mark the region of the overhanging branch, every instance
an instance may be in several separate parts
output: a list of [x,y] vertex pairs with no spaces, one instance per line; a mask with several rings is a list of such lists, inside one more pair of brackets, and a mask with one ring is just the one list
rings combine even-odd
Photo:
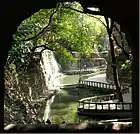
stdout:
[[47,31],[47,29],[49,26],[51,24],[53,15],[57,12],[58,9],[55,10],[55,12],[54,10],[50,16],[49,21],[47,25],[47,26],[44,27],[39,33],[34,36],[24,40],[22,41],[28,41],[33,39],[37,37]]

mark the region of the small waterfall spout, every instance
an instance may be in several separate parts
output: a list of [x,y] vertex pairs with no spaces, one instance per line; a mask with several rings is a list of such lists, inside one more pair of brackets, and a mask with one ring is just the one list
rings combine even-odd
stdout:
[[54,101],[55,95],[53,95],[50,100],[47,100],[45,109],[44,114],[43,120],[46,122],[50,117],[50,111],[51,111],[50,107],[51,105]]

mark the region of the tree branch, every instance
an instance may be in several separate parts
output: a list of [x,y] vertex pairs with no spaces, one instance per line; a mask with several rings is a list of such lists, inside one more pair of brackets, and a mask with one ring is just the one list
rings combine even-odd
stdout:
[[37,37],[47,31],[47,29],[49,26],[51,24],[53,15],[59,10],[57,8],[55,11],[54,10],[50,16],[49,20],[48,25],[43,28],[39,33],[34,36],[24,40],[22,41],[28,41],[33,39]]
[[90,15],[88,15],[96,19],[102,23],[105,27],[106,28],[107,28],[106,24],[101,20],[97,17]]
[[108,17],[106,16],[104,16],[104,18],[106,22],[106,26],[109,37],[110,36],[109,23]]

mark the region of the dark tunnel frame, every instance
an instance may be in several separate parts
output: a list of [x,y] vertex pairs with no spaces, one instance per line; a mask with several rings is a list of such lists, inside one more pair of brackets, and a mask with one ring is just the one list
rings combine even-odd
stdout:
[[[56,3],[59,2],[64,2],[65,0],[55,0],[52,2],[50,2],[45,5],[43,1],[32,1],[27,5],[24,1],[19,1],[22,3],[17,3],[17,2],[13,0],[12,2],[2,1],[5,2],[1,4],[1,18],[3,18],[1,22],[0,21],[1,27],[1,34],[2,32],[1,41],[2,46],[3,44],[3,49],[1,50],[0,63],[0,78],[1,98],[0,104],[2,108],[4,105],[4,66],[6,62],[7,54],[8,51],[11,47],[12,36],[15,31],[16,31],[16,27],[21,23],[21,21],[30,16],[34,13],[38,11],[42,8],[51,8],[55,7]],[[132,102],[133,108],[132,110],[133,116],[132,120],[133,124],[133,131],[135,132],[139,132],[139,104],[139,56],[139,52],[138,31],[138,1],[134,2],[129,2],[127,1],[124,5],[126,4],[127,6],[123,6],[123,9],[120,8],[119,10],[123,11],[124,8],[124,13],[122,16],[116,16],[116,20],[118,19],[120,25],[126,28],[127,27],[129,31],[127,32],[130,34],[128,38],[132,41],[132,44],[136,44],[130,47],[133,48],[134,52],[132,53],[136,56],[134,56],[134,60],[133,71],[136,70],[136,72],[133,72],[133,76],[132,76],[134,79],[132,85],[133,89],[136,91],[132,92]],[[106,7],[105,2],[109,2],[107,0],[103,2],[102,0],[97,0],[91,1],[87,0],[86,0],[79,1],[85,6],[92,5],[96,7],[100,7],[104,13],[111,18],[111,13],[109,13],[109,9],[107,14],[105,10],[106,9],[102,8],[104,4]],[[4,127],[2,118],[3,120],[4,110],[2,114],[1,112],[1,118],[0,127],[1,131],[2,131]],[[130,17],[127,16],[125,22],[121,22],[121,18],[123,21],[124,14],[130,14]],[[128,10],[127,5],[130,8],[130,6],[132,10],[133,11],[129,12],[130,9]],[[111,7],[113,3],[108,3],[108,7],[110,6]],[[112,2],[121,2],[119,1],[115,0]],[[133,29],[129,27],[133,25]],[[110,11],[113,11],[113,8],[111,8]],[[74,1],[72,0],[66,0],[67,1]],[[43,4],[38,4],[42,2],[43,2]],[[16,13],[20,15],[16,16]],[[16,18],[11,18],[14,17]],[[129,26],[124,26],[127,25]]]

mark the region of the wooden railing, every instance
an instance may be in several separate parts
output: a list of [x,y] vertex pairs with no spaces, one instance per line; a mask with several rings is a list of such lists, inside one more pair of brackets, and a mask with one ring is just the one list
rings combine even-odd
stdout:
[[[96,87],[100,88],[109,89],[116,90],[116,86],[113,84],[105,83],[101,82],[91,81],[83,80],[79,79],[79,87]],[[129,92],[129,87],[127,86],[121,86],[122,92],[122,93],[126,93]]]
[[111,89],[115,89],[116,88],[115,85],[101,82],[91,81],[83,80],[79,80],[79,86],[85,86],[83,85],[87,86],[91,86],[95,87],[104,88],[109,89],[107,88]]
[[114,94],[110,94],[108,95],[104,95],[91,97],[81,99],[81,100],[78,101],[80,102],[99,102],[112,100],[116,99],[116,96]]
[[132,110],[132,103],[128,103],[116,102],[112,102],[114,103],[110,102],[110,103],[106,101],[115,100],[116,98],[117,97],[113,94],[109,94],[111,95],[104,95],[91,97],[87,98],[82,98],[84,99],[79,100],[79,103],[78,108],[82,109],[86,109],[99,110]]
[[89,102],[81,101],[83,102],[79,102],[79,108],[85,109],[100,110],[132,110],[132,103],[106,103],[108,102],[103,103],[97,102],[99,103],[95,102]]

